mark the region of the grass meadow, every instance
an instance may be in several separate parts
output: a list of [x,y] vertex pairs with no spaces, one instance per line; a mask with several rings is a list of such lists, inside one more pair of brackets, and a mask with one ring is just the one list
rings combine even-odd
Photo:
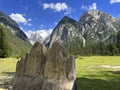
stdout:
[[[78,56],[76,59],[76,68],[77,84],[77,90],[120,90],[120,56],[90,56],[84,57],[82,56]],[[12,58],[7,58],[3,59],[0,59],[0,87],[1,87],[5,84],[6,84],[10,81],[8,77],[7,81],[6,78],[7,77],[14,75],[15,70],[16,66],[16,61],[17,63],[18,59]],[[5,78],[5,79],[2,78],[6,77]],[[0,90],[2,90],[1,88]]]
[[77,83],[78,89],[76,90],[120,90],[120,56],[95,56],[85,57],[81,57],[79,56],[76,60],[76,69],[77,79]]
[[0,76],[4,76],[9,75],[15,72],[16,64],[18,59],[14,58],[3,58],[5,59],[0,59]]

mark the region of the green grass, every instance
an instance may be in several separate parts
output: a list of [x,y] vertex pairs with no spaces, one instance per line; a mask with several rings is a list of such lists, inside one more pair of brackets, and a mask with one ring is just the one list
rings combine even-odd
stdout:
[[78,90],[120,90],[120,68],[116,69],[118,68],[107,68],[101,67],[102,65],[119,66],[120,66],[120,57],[118,56],[92,56],[88,57],[78,57],[76,60],[76,66],[77,80],[77,84]]
[[[120,68],[116,69],[118,68],[105,68],[101,67],[102,65],[119,66],[120,66],[120,56],[97,56],[83,57],[79,56],[76,60],[76,67],[77,83],[77,87],[78,89],[76,90],[120,90]],[[19,59],[11,58],[6,58],[4,59],[0,59],[0,77],[5,76],[9,76],[14,74],[16,66],[16,64],[18,60]],[[0,80],[0,85],[3,85],[3,83],[6,83],[1,81]],[[6,80],[7,83],[10,80]]]
[[0,57],[0,76],[4,76],[9,75],[15,72],[16,64],[18,60],[18,59],[13,58],[9,58],[1,59]]

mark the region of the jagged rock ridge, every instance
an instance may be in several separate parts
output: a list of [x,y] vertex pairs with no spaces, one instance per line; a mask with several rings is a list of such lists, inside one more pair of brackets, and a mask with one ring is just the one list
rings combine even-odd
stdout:
[[35,43],[29,54],[26,54],[26,57],[21,59],[22,60],[18,61],[16,71],[15,76],[11,83],[12,87],[14,87],[9,90],[76,90],[75,87],[76,74],[75,71],[75,64],[74,57],[72,56],[68,56],[65,49],[57,42],[53,43],[53,44],[49,51],[46,48],[46,47],[41,44],[37,42],[38,43]]

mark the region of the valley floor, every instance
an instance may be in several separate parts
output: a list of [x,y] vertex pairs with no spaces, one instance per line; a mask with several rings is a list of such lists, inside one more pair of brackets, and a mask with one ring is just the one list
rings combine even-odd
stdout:
[[[77,90],[120,90],[120,56],[89,56],[85,57],[81,56],[78,56],[76,59],[76,67],[77,83]],[[0,90],[7,90],[8,85],[10,80],[14,75],[16,63],[17,63],[18,59],[12,58],[6,58],[4,59],[0,59]]]

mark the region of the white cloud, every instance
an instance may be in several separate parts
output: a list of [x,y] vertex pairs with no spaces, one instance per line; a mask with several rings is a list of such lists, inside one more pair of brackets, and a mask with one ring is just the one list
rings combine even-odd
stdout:
[[42,24],[40,24],[39,27],[41,29],[43,29],[45,26]]
[[23,29],[20,25],[20,29],[23,30]]
[[28,21],[32,21],[33,20],[29,18]]
[[26,19],[22,14],[18,13],[14,14],[15,13],[11,13],[9,16],[18,23],[22,23],[29,26],[33,25],[29,23],[32,19],[28,18],[30,19]]
[[56,26],[58,23],[59,22],[55,22],[54,25]]
[[97,9],[97,5],[98,4],[94,3],[93,4],[88,6],[82,5],[81,9],[88,10],[96,10]]
[[116,3],[120,3],[120,0],[110,0],[110,2],[111,4]]
[[28,37],[29,39],[33,33],[34,34],[38,35],[38,38],[41,37],[43,41],[44,39],[45,41],[46,36],[47,37],[52,33],[53,29],[47,29],[49,30],[43,29],[34,31],[31,30],[25,31],[25,33]]
[[70,7],[69,7],[64,14],[65,15],[67,15],[71,13],[72,12],[72,8]]
[[17,13],[15,14],[13,13],[10,15],[9,16],[18,23],[27,23],[26,17],[25,19],[22,14]]
[[34,26],[30,23],[26,24],[29,26]]
[[54,10],[54,12],[58,12],[65,11],[65,14],[67,14],[71,13],[71,7],[69,7],[66,3],[62,2],[64,3],[43,3],[43,8],[44,10],[49,9]]
[[95,3],[93,3],[91,7],[90,5],[89,8],[91,11],[92,9],[96,10],[97,8],[97,4]]
[[88,8],[88,6],[82,5],[81,9],[87,10]]

